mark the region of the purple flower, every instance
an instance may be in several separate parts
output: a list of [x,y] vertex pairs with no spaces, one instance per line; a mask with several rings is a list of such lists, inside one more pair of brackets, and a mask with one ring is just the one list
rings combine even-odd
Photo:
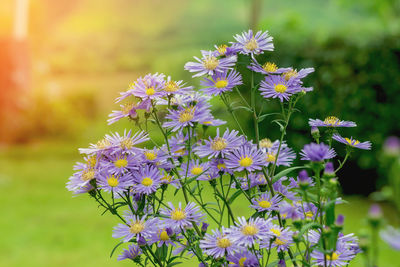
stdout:
[[312,180],[308,175],[307,171],[305,170],[303,170],[299,172],[298,177],[298,181],[300,185],[305,185],[305,186],[309,185],[313,185],[313,181]]
[[122,119],[127,117],[133,119],[137,118],[137,110],[146,110],[146,112],[150,112],[151,103],[150,99],[146,99],[146,100],[139,102],[141,103],[129,102],[123,105],[120,105],[121,110],[113,110],[111,114],[109,114],[108,125],[110,125]]
[[160,210],[160,214],[169,217],[164,220],[166,226],[176,230],[182,230],[186,228],[190,228],[193,223],[199,224],[202,220],[203,214],[199,212],[199,208],[194,202],[189,202],[185,208],[182,208],[181,202],[179,202],[179,205],[176,209],[170,201],[168,204],[169,208],[163,208]]
[[162,176],[160,173],[159,169],[150,165],[146,165],[145,167],[141,167],[139,170],[132,173],[133,178],[135,183],[136,183],[133,188],[136,193],[148,195],[155,192],[157,190],[161,183]]
[[236,149],[243,144],[241,136],[238,137],[238,131],[235,130],[229,131],[229,129],[226,129],[223,135],[220,138],[219,128],[217,128],[216,137],[212,139],[210,136],[209,140],[204,140],[205,144],[204,145],[200,145],[194,148],[194,152],[201,158],[208,156],[210,158],[214,158],[219,156],[224,157],[227,153],[231,152]]
[[400,140],[398,137],[394,136],[391,136],[387,138],[384,143],[384,152],[388,154],[389,155],[398,155],[400,151]]
[[239,49],[240,53],[248,55],[249,53],[253,58],[255,54],[256,55],[261,54],[265,51],[273,51],[274,47],[272,42],[273,38],[268,35],[268,31],[263,32],[259,31],[254,35],[252,30],[247,31],[249,32],[244,32],[240,35],[233,36],[236,41],[232,46]]
[[109,172],[109,173],[118,175],[122,175],[130,169],[137,169],[137,166],[138,162],[134,156],[129,154],[117,153],[115,153],[110,155],[107,159],[103,159],[101,162],[103,168]]
[[335,175],[335,171],[334,166],[332,162],[328,162],[325,164],[324,175],[330,177],[334,177]]
[[157,246],[160,247],[163,245],[167,245],[165,246],[171,245],[175,247],[176,246],[175,242],[170,238],[175,234],[173,230],[170,228],[161,227],[151,235],[149,242],[149,244],[157,243]]
[[114,228],[112,236],[114,238],[122,238],[122,242],[128,242],[135,237],[138,238],[141,236],[145,238],[149,238],[154,231],[156,230],[155,225],[157,225],[158,219],[153,218],[153,219],[146,220],[146,215],[142,216],[144,217],[134,216],[130,217],[126,224],[119,224]]
[[234,239],[237,244],[249,247],[254,245],[257,242],[261,240],[270,238],[272,235],[269,230],[272,226],[271,219],[266,220],[260,217],[254,218],[250,218],[247,222],[245,217],[238,217],[235,223],[236,226],[231,227],[229,231],[230,236]]
[[333,134],[332,138],[337,141],[346,145],[349,146],[357,148],[366,150],[370,150],[371,148],[371,142],[367,141],[365,142],[361,142],[351,137],[349,138],[345,138],[341,136],[338,134]]
[[200,247],[204,253],[211,256],[215,258],[219,258],[228,255],[232,255],[238,248],[234,241],[223,228],[221,232],[217,229],[212,230],[212,235],[206,233],[203,239],[204,240],[200,240]]
[[226,164],[227,168],[231,168],[237,171],[241,171],[246,170],[250,172],[256,170],[260,170],[264,163],[264,158],[262,152],[254,145],[243,145],[238,149],[232,152],[227,157]]
[[259,197],[252,199],[252,205],[249,206],[254,209],[255,209],[260,212],[265,211],[279,210],[279,203],[282,199],[282,197],[278,195],[271,197],[270,193],[264,193],[259,196]]
[[262,65],[260,65],[254,58],[248,67],[251,70],[255,72],[261,73],[266,75],[269,74],[280,74],[288,71],[292,69],[290,68],[278,68],[276,64],[272,62],[266,62]]
[[233,56],[222,58],[217,58],[213,51],[201,51],[202,55],[202,58],[194,57],[197,62],[189,62],[185,64],[184,69],[190,72],[197,72],[191,77],[197,77],[205,75],[212,75],[218,72],[223,72],[234,66],[237,60],[237,56]]
[[279,98],[282,103],[285,100],[289,100],[290,96],[295,93],[298,92],[299,87],[295,84],[290,81],[291,80],[287,81],[281,76],[277,75],[269,75],[265,77],[265,80],[261,81],[259,91],[260,89],[261,95],[265,98]]
[[194,159],[189,162],[189,164],[185,163],[182,164],[182,170],[180,173],[181,176],[186,178],[187,177],[197,177],[198,180],[206,179],[207,173],[209,166],[208,162],[202,163],[198,160],[200,159],[194,160]]
[[270,164],[274,164],[276,160],[276,166],[290,166],[292,162],[296,157],[296,153],[290,148],[287,145],[284,141],[283,141],[280,147],[278,158],[276,158],[277,156],[280,142],[277,140],[272,143],[268,138],[267,138],[260,140],[260,146],[261,150],[265,153],[265,157],[266,165],[267,166]]
[[388,226],[388,227],[380,232],[380,234],[381,238],[393,248],[400,251],[400,229],[396,229],[390,226]]
[[[292,238],[293,232],[286,228],[280,227],[275,225],[269,229],[272,234],[272,238],[268,240],[268,239],[263,240],[261,244],[260,245],[261,248],[269,248],[270,246],[271,244],[271,249],[272,248],[276,247],[278,251],[283,251],[287,250],[291,243],[293,243]],[[273,236],[275,239],[273,242],[272,240]],[[272,242],[270,245],[271,240],[272,241]]]
[[182,80],[178,81],[176,81],[172,80],[170,76],[168,76],[166,81],[164,85],[164,91],[165,91],[167,95],[184,94],[190,93],[193,88],[193,86],[186,86],[186,85]]
[[[336,245],[336,250],[330,254],[326,255],[327,266],[346,266],[350,260],[354,258],[356,253],[352,250],[350,245],[346,242],[342,240],[339,238]],[[318,265],[323,266],[325,261],[323,253],[317,250],[312,250],[314,251],[311,253],[311,257],[315,259],[313,261],[315,265]]]
[[132,89],[131,90],[131,94],[144,100],[149,99],[155,99],[163,96],[167,93],[163,90],[164,88],[164,82],[163,78],[161,81],[159,74],[148,74],[143,78],[139,78],[134,84]]
[[128,249],[123,250],[123,252],[117,257],[118,261],[124,260],[126,259],[130,259],[132,260],[136,258],[142,254],[142,251],[140,247],[134,244],[130,244],[128,247]]
[[97,184],[99,188],[107,192],[112,192],[115,194],[119,194],[126,190],[129,187],[133,185],[132,177],[129,173],[124,175],[116,175],[106,172],[102,172],[97,180]]
[[355,127],[357,126],[356,123],[355,123],[351,121],[342,121],[337,118],[338,117],[333,116],[329,116],[324,119],[324,121],[317,119],[309,119],[309,124],[310,126],[321,127]]
[[336,152],[331,148],[323,143],[318,144],[314,143],[309,144],[305,145],[301,152],[302,160],[308,160],[316,162],[322,161],[326,159],[330,159],[336,156]]
[[259,265],[258,258],[253,254],[247,250],[243,250],[233,255],[228,255],[227,259],[229,262],[229,266],[232,267],[245,267],[243,266],[250,267],[258,267]]
[[170,128],[174,131],[180,130],[188,126],[193,127],[196,122],[202,121],[206,121],[208,114],[207,109],[203,108],[199,105],[194,105],[196,106],[191,105],[186,107],[179,106],[177,110],[170,109],[168,114],[165,118],[169,120],[162,125],[165,127]]
[[147,133],[143,131],[137,132],[134,134],[132,134],[132,130],[127,131],[125,130],[124,129],[124,133],[125,134],[121,135],[117,132],[110,135],[112,136],[108,136],[109,141],[113,144],[113,152],[116,153],[121,152],[129,154],[134,154],[138,153],[142,150],[141,149],[134,147],[137,145],[144,142],[149,140],[148,134]]
[[223,93],[224,92],[231,91],[234,87],[242,84],[242,77],[239,72],[234,71],[236,70],[230,70],[232,71],[217,72],[210,78],[205,78],[199,83],[203,86],[207,88],[201,90],[208,95],[219,95]]

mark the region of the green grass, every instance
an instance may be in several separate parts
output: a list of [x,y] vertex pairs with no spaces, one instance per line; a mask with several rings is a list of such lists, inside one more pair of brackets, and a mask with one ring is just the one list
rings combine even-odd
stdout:
[[[109,253],[117,242],[111,236],[113,226],[119,221],[110,215],[100,216],[100,211],[89,197],[84,195],[73,198],[65,188],[65,182],[72,173],[72,166],[78,158],[74,145],[52,143],[46,144],[0,149],[0,199],[2,215],[0,221],[1,236],[0,241],[0,266],[129,266],[130,262],[117,262],[115,258],[109,259]],[[347,197],[349,204],[339,205],[339,211],[346,216],[346,224],[345,233],[358,232],[363,225],[362,221],[369,207],[369,203],[365,199],[357,197]],[[386,245],[380,242],[381,251],[380,266],[390,267],[400,266],[394,259],[397,253]],[[247,214],[249,212],[245,201],[236,201],[235,215]],[[388,207],[384,207],[389,220],[394,221],[393,211]],[[362,266],[362,259],[359,255],[351,266]],[[179,201],[180,197],[172,202]]]

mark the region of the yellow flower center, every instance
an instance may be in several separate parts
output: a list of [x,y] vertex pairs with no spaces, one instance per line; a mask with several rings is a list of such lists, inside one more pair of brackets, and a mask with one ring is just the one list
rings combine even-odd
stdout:
[[340,120],[336,117],[334,116],[330,116],[326,118],[325,117],[324,123],[331,126],[334,125],[336,125],[339,121]]
[[276,72],[278,68],[276,64],[271,62],[267,62],[263,65],[263,69],[267,72]]
[[153,184],[153,180],[151,178],[147,177],[146,177],[142,180],[141,184],[144,186],[148,187],[152,185]]
[[271,228],[271,230],[269,230],[277,236],[280,236],[281,235],[281,231],[279,229]]
[[215,87],[219,89],[224,88],[228,85],[228,80],[219,80],[215,82]]
[[179,90],[179,88],[178,84],[174,81],[169,81],[167,82],[166,82],[164,91],[165,90],[167,92],[175,92]]
[[358,140],[352,140],[349,138],[345,138],[346,141],[349,145],[354,146],[360,143]]
[[181,111],[179,115],[179,119],[178,119],[180,123],[188,122],[189,121],[193,119],[194,115],[194,107],[189,107],[191,108],[186,108],[185,110]]
[[108,140],[104,138],[105,139],[99,140],[96,144],[96,148],[100,149],[104,149],[109,147],[111,144],[112,143]]
[[219,163],[221,164],[217,164],[218,171],[219,170],[220,170],[224,168],[225,170],[226,166],[224,163]]
[[92,156],[88,158],[87,163],[89,167],[94,167],[96,165],[97,161],[97,160],[96,156]]
[[128,161],[126,159],[122,158],[123,159],[119,159],[114,162],[115,167],[120,168],[126,167],[128,165]]
[[88,170],[82,173],[82,177],[81,177],[83,181],[88,181],[92,180],[95,176],[95,171],[90,169],[91,170]]
[[228,46],[224,44],[217,47],[218,54],[219,53],[221,55],[225,55],[226,51]]
[[146,94],[150,96],[155,94],[156,92],[154,88],[152,87],[146,89]]
[[241,257],[243,258],[240,258],[239,262],[238,262],[240,267],[244,267],[245,266],[244,263],[245,262],[247,258],[245,257]]
[[273,144],[271,140],[267,138],[263,138],[265,139],[260,140],[260,144],[259,144],[261,148],[271,148]]
[[186,218],[186,213],[180,209],[176,208],[175,210],[171,212],[171,219],[178,221],[182,220]]
[[310,211],[309,211],[305,213],[305,214],[307,218],[311,218],[315,215]]
[[166,241],[169,240],[169,237],[166,231],[167,230],[163,230],[163,232],[162,230],[159,236],[162,241]]
[[268,162],[275,162],[276,158],[276,156],[272,153],[267,153],[266,160]]
[[243,167],[247,167],[251,166],[253,162],[252,158],[251,158],[247,156],[245,157],[241,157],[239,161],[239,165]]
[[164,175],[165,176],[161,179],[169,182],[173,181],[172,180],[172,176],[168,174]]
[[136,221],[136,222],[130,225],[130,232],[134,234],[137,234],[143,231],[145,227],[144,224],[139,221]]
[[185,149],[183,148],[181,149],[179,149],[174,152],[181,155],[183,155],[185,153]]
[[120,143],[120,147],[123,149],[131,149],[133,147],[133,143],[132,139],[128,138],[123,139]]
[[203,66],[208,70],[213,70],[217,68],[219,64],[219,60],[215,57],[213,56],[210,56],[206,57],[203,61]]
[[136,104],[132,102],[133,103],[128,103],[124,105],[123,106],[121,109],[122,113],[126,115],[127,114],[129,114],[132,109],[136,106]]
[[211,149],[213,149],[215,151],[220,151],[226,148],[227,146],[227,144],[226,139],[219,137],[217,138],[211,142]]
[[111,176],[107,179],[108,186],[109,185],[111,187],[115,187],[119,185],[119,182],[117,178],[113,175]]
[[326,255],[326,259],[330,261],[333,261],[338,259],[340,255],[341,254],[337,254],[335,251],[334,253],[331,254],[333,255]]
[[145,153],[145,158],[148,160],[155,160],[157,158],[157,154],[153,152],[149,151],[148,151],[146,152]]
[[217,244],[218,247],[222,248],[226,248],[231,246],[231,243],[229,239],[225,238],[220,238],[222,239],[218,239]]
[[289,71],[285,73],[284,72],[284,77],[286,81],[290,80],[292,77],[296,77],[298,74],[296,70],[291,70]]
[[266,200],[263,200],[258,202],[259,206],[263,208],[267,208],[271,207],[271,203],[270,202]]
[[191,170],[191,173],[194,175],[199,175],[203,172],[203,168],[200,166],[195,166],[197,167],[193,167]]
[[242,232],[243,234],[248,236],[257,234],[259,230],[258,229],[256,226],[247,224],[248,225],[246,225],[242,228]]
[[286,92],[287,88],[285,85],[281,84],[277,84],[276,86],[275,84],[274,90],[278,93],[282,93]]
[[246,49],[252,51],[258,48],[258,44],[257,40],[253,37],[246,43],[245,47]]
[[205,125],[209,125],[213,122],[209,121],[205,121],[201,123]]
[[287,240],[276,238],[277,239],[273,242],[277,245],[285,245],[287,242]]

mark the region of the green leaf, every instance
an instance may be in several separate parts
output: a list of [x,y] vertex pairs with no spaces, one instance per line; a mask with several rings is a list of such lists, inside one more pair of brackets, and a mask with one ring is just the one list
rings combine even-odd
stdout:
[[123,243],[122,241],[118,243],[112,250],[110,256],[111,259],[115,251],[120,245],[124,243],[124,241]]
[[240,190],[238,190],[229,198],[228,203],[228,204],[232,204],[235,199],[242,193]]
[[316,228],[321,228],[321,225],[319,223],[315,222],[311,222],[309,223],[308,223],[304,225],[303,226],[300,231],[299,234],[300,237],[304,237],[303,236],[308,230]]
[[231,109],[233,110],[244,109],[250,112],[253,112],[251,108],[244,106],[238,106]]
[[288,168],[282,171],[275,175],[272,179],[272,183],[274,183],[280,179],[281,177],[285,176],[291,172],[297,169],[303,169],[307,167],[304,166],[298,166],[294,167]]
[[326,215],[327,225],[329,226],[333,224],[335,220],[335,205],[336,200],[331,200],[333,201],[328,202],[325,207]]

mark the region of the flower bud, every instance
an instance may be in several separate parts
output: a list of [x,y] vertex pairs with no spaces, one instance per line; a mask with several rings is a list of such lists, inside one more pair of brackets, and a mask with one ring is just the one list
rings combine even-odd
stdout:
[[400,140],[398,137],[394,136],[390,136],[385,140],[383,148],[384,148],[384,152],[388,155],[395,156],[400,154]]
[[209,224],[204,222],[202,225],[201,230],[203,233],[207,232],[207,231]]
[[344,221],[344,215],[340,214],[339,214],[337,218],[335,223],[336,225],[341,227],[342,225],[343,227]]
[[301,186],[307,187],[305,186],[307,186],[312,182],[310,177],[309,177],[307,172],[305,170],[301,170],[303,171],[300,171],[298,177],[300,187]]
[[311,129],[311,134],[314,139],[318,142],[319,138],[320,138],[320,134],[319,130],[316,126],[312,126]]
[[334,166],[332,162],[327,162],[325,166],[324,175],[326,177],[335,177],[335,171]]
[[380,206],[378,204],[374,204],[372,205],[371,206],[369,211],[369,215],[368,213],[370,219],[380,219],[382,216],[382,212]]
[[168,227],[165,229],[168,235],[169,236],[173,236],[174,234],[174,230],[173,232],[172,228]]
[[278,263],[278,267],[286,267],[286,264],[284,259],[280,259]]
[[139,236],[139,237],[137,241],[138,245],[141,246],[145,246],[147,243],[144,237],[143,236]]

